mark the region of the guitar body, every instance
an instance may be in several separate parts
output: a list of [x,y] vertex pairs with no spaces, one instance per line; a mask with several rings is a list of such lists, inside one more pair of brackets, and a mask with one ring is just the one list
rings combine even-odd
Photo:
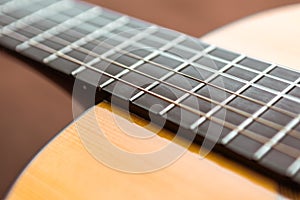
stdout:
[[[38,154],[23,172],[6,198],[11,200],[18,199],[123,199],[275,199],[282,195],[278,184],[270,179],[215,153],[211,153],[204,159],[200,159],[198,146],[193,144],[181,157],[171,164],[153,172],[137,174],[124,172],[114,169],[99,161],[86,146],[87,142],[98,147],[93,141],[100,139],[91,133],[93,129],[84,128],[80,129],[82,133],[78,134],[78,126],[82,123],[93,123],[95,116],[99,126],[103,131],[110,142],[116,146],[129,152],[142,153],[154,151],[167,145],[172,137],[172,133],[162,129],[156,136],[157,127],[147,126],[148,131],[154,133],[150,138],[143,140],[126,135],[116,123],[116,115],[129,125],[135,122],[140,128],[148,125],[146,121],[134,116],[130,118],[121,110],[116,108],[112,109],[109,103],[103,102],[89,110],[59,134]],[[298,49],[300,48],[300,43],[298,39],[300,29],[297,21],[300,17],[300,5],[278,9],[260,14],[238,22],[216,31],[204,37],[203,40],[208,42],[256,57],[274,61],[281,64],[295,67],[300,66]],[[110,155],[110,150],[103,147],[103,149],[97,149],[100,154]],[[185,140],[176,144],[179,148],[183,148]],[[111,154],[111,159],[119,163],[118,158]],[[150,165],[155,164],[141,161],[141,165]]]

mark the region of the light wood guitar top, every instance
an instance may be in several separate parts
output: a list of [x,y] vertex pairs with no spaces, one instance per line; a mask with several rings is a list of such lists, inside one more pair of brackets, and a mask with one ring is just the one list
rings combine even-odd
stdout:
[[[280,196],[278,186],[275,182],[218,155],[212,153],[204,160],[199,159],[198,147],[195,145],[174,163],[160,170],[150,173],[136,174],[120,172],[100,163],[87,151],[79,137],[75,126],[82,122],[87,123],[91,122],[94,111],[101,127],[110,141],[120,148],[135,152],[149,152],[168,144],[173,133],[164,130],[147,140],[136,139],[124,134],[115,124],[110,105],[106,103],[102,103],[86,113],[76,122],[68,127],[49,143],[24,171],[10,192],[8,199],[26,199],[30,200],[39,199],[159,199],[276,199]],[[299,51],[300,47],[300,40],[296,37],[300,35],[300,5],[294,5],[255,15],[227,26],[205,36],[203,40],[220,46],[252,56],[300,69]],[[85,140],[94,144],[97,137],[90,133],[94,124],[91,124],[90,130],[86,129],[84,135],[86,134]],[[146,125],[145,121],[134,117],[134,121],[141,126]],[[104,148],[97,152],[109,154],[108,150]],[[121,110],[114,115],[124,116]],[[154,163],[141,163],[141,165],[150,165]],[[112,154],[111,159],[119,160]],[[182,148],[183,141],[177,148]]]

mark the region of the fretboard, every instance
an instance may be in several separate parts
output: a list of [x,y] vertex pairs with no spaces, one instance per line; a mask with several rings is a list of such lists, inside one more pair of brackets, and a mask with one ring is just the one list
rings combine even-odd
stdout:
[[92,5],[80,2],[61,0],[0,0],[0,44],[19,53],[76,79],[90,87],[97,88],[97,92],[107,100],[121,107],[127,108],[132,112],[165,127],[186,138],[201,144],[205,141],[216,143],[215,150],[256,168],[270,175],[292,183],[300,183],[300,72],[285,67],[255,59],[202,42],[195,38]]

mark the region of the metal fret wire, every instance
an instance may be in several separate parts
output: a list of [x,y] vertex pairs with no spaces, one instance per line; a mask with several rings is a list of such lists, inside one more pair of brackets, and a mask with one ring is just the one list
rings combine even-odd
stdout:
[[[16,49],[18,51],[22,51],[28,48],[30,45],[28,44],[31,40],[42,41],[52,36],[50,32],[54,32],[54,34],[62,32],[66,30],[79,24],[81,22],[76,18],[71,18],[61,23],[59,23],[55,26],[46,31],[31,38],[29,40],[22,43],[17,46]],[[102,10],[97,7],[96,7],[82,13],[79,15],[78,16],[79,20],[82,16],[85,16],[87,12],[92,11],[92,13],[90,13],[92,15],[88,15],[87,19],[89,19],[89,17],[93,17],[93,12],[95,12],[94,16],[95,15],[99,14],[101,11]]]
[[[279,142],[286,134],[300,122],[300,113],[297,118],[294,119],[288,124],[279,132],[274,136],[266,143],[255,152],[253,158],[254,156],[254,159],[258,160],[262,158],[264,156],[271,150],[273,146]],[[300,155],[299,155],[295,162],[297,164],[292,163],[288,169],[287,173],[291,176],[296,175],[291,173],[295,173],[300,169],[295,170],[295,166],[296,168],[298,164],[298,161],[297,161],[300,157]]]
[[26,5],[36,1],[42,1],[40,0],[21,0],[23,1],[17,0],[13,0],[11,1],[4,3],[6,4],[0,5],[0,12],[7,12],[11,10],[12,9],[16,9],[23,6],[27,6]]
[[[244,121],[236,131],[233,131],[225,137],[223,138],[222,143],[225,144],[232,140],[238,133],[239,130],[242,129],[243,129],[251,123],[253,119],[258,117],[264,113],[268,108],[269,107],[265,106],[261,108],[252,115],[253,116],[249,118]],[[294,84],[292,84],[290,85],[278,95],[276,96],[271,100],[266,104],[268,105],[273,105],[281,98],[283,94],[290,91],[294,86]],[[299,78],[294,82],[297,83],[298,83],[300,78]],[[254,157],[258,158],[257,156]]]
[[[80,61],[62,53],[60,53],[59,56],[63,58],[79,64],[83,65],[92,70],[105,75],[113,78],[114,76],[110,74],[98,69],[88,65],[87,64]],[[51,53],[56,52],[55,50],[48,47],[34,40],[30,42],[30,45],[32,45],[43,50]],[[13,37],[18,40],[23,41],[29,40],[28,39],[28,38],[15,32],[13,34],[9,35],[9,37]],[[158,94],[154,93],[150,91],[144,91],[152,95],[172,103],[172,100]],[[144,90],[144,88],[142,88],[131,83],[126,81],[119,78],[115,78],[115,79],[140,90]],[[179,104],[178,105],[178,106],[191,112],[193,112],[193,109],[183,105]],[[281,151],[281,146],[277,147],[277,145],[275,148],[284,153],[293,157],[293,155],[289,154],[288,151]],[[255,135],[257,134],[250,131],[246,131],[247,135]],[[222,120],[215,119],[216,123],[223,123]],[[235,126],[229,123],[228,124],[230,125],[227,125],[228,127],[233,126]],[[260,138],[265,138],[262,136],[260,136]],[[284,146],[284,144],[280,144],[283,146]],[[287,146],[287,147],[291,149],[291,148]]]
[[[139,64],[133,68],[132,67],[128,68],[128,70],[126,72],[127,73],[131,71],[133,71],[137,72],[138,71],[134,69],[139,66],[140,66],[146,62],[147,62],[147,60],[151,59],[157,56],[158,55],[159,55],[158,51],[155,51],[151,53],[144,58],[145,59],[140,60],[140,62],[138,61]],[[166,44],[163,46],[159,48],[161,49],[169,49],[173,43],[172,42],[176,43],[177,42],[181,40],[182,40],[184,39],[180,37],[178,38],[177,38],[169,43],[170,44]],[[105,83],[100,86],[100,87],[104,87],[110,83],[109,81]],[[107,61],[112,62],[113,60],[103,57],[101,58],[103,59],[107,59]],[[125,75],[125,73],[122,73],[122,72],[116,76],[120,77],[121,75]],[[148,89],[146,88],[145,88],[146,90]],[[124,64],[123,66],[125,66]],[[126,71],[122,71],[124,72]],[[130,100],[131,102],[131,99]]]
[[[191,78],[197,81],[203,82],[208,85],[210,85],[217,88],[225,91],[229,93],[234,94],[234,92],[230,91],[218,86],[216,86],[207,82],[208,81],[203,81],[190,76],[183,73],[177,71],[178,72],[174,72],[177,73],[187,77]],[[277,111],[288,115],[292,117],[296,116],[295,114],[290,112],[290,111],[283,110],[279,108],[275,107],[272,106],[271,109],[273,109]],[[266,104],[262,102],[245,96],[238,94],[235,95],[245,99],[249,100],[261,105],[265,105]],[[155,64],[160,67],[162,67],[163,66],[154,62],[148,61],[149,62],[153,64]],[[276,128],[276,125],[274,122],[272,126],[275,126]],[[211,70],[210,67],[208,70],[212,71]],[[137,57],[139,56],[134,56]],[[154,35],[153,37],[155,37]]]
[[[149,75],[136,70],[131,67],[130,67],[123,65],[122,67],[130,70],[140,74],[144,76],[155,80],[159,82],[165,83],[165,84],[175,88],[191,94],[196,96],[200,98],[213,103],[218,104],[218,102],[194,93],[191,91],[186,90],[182,88],[167,82],[163,82],[162,80],[159,81],[155,78]],[[105,54],[107,53],[100,55],[95,53],[81,47],[77,46],[72,46],[76,49],[80,51],[88,54],[92,54],[93,56],[97,57],[101,57],[101,59],[108,61],[120,66],[121,64],[110,59],[105,57],[106,56]],[[279,124],[277,128],[276,125],[276,124],[267,120],[261,119],[263,118],[259,118],[255,120],[258,121],[264,124],[272,127],[274,125],[279,131],[282,128]],[[252,115],[251,114],[244,112],[227,105],[224,105],[225,108],[229,108],[229,109],[241,114],[244,116],[248,117]],[[90,63],[91,65],[99,61],[97,58],[96,59],[98,60],[94,60],[90,61]],[[61,40],[66,46],[68,43],[60,38],[55,38],[59,40]],[[119,46],[114,47],[117,48],[119,48]],[[104,83],[103,85],[108,85]],[[117,75],[117,77],[121,77],[119,76]],[[135,66],[135,65],[136,64],[132,65]]]
[[[177,73],[193,79],[198,81],[203,82],[208,85],[210,85],[217,88],[225,91],[229,93],[234,94],[234,92],[230,91],[218,86],[216,86],[207,82],[208,81],[203,81],[187,75],[183,73],[177,71],[174,73]],[[272,106],[271,109],[277,110],[277,111],[288,115],[293,117],[296,116],[295,114],[290,112],[290,111],[283,110],[279,108],[275,107]],[[245,96],[238,94],[235,95],[238,96],[242,98],[246,99],[250,101],[252,101],[261,105],[265,105],[266,104],[262,102]],[[157,63],[153,62],[152,62],[152,64],[155,64],[160,67],[163,66]],[[274,123],[271,125],[276,127],[276,124]],[[210,67],[208,70],[211,71],[212,71]],[[242,81],[242,82],[246,80],[241,79]],[[270,88],[267,88],[267,92],[268,90]],[[151,37],[155,37],[157,36],[153,36]],[[235,78],[238,78],[236,77],[232,76]],[[275,93],[277,94],[276,90]],[[263,88],[262,88],[262,89],[266,90]],[[223,59],[218,59],[221,60]],[[150,62],[152,61],[147,61]],[[233,77],[228,77],[231,78]],[[178,46],[180,46],[179,44]],[[164,53],[163,51],[162,53]],[[199,53],[198,51],[197,53]],[[227,60],[226,62],[228,62]]]
[[[265,76],[279,80],[286,83],[290,84],[293,82],[276,76],[274,76],[270,74],[264,74]],[[235,64],[235,66],[255,73],[260,73],[260,71],[253,69],[245,67],[239,64]],[[197,51],[191,48],[180,45],[176,46],[179,47],[181,49],[183,49],[193,53],[198,53]],[[209,55],[210,57],[214,59],[225,63],[229,63],[229,61],[222,59],[218,57],[212,56],[214,55]],[[167,41],[167,40],[160,38],[159,38],[156,36],[152,35],[153,39],[155,39],[162,42],[163,41]],[[280,67],[293,71],[297,72],[297,70],[290,68],[284,67],[286,66],[282,66],[276,65],[279,67]],[[300,87],[299,83],[298,85],[297,83],[296,86]],[[274,93],[274,90],[271,92]],[[275,93],[277,92],[276,90]],[[66,1],[68,0],[64,0]],[[72,2],[71,0],[70,2]],[[264,87],[263,89],[265,89]]]
[[[201,80],[186,74],[179,71],[175,71],[176,74],[179,74],[189,78],[197,81],[211,86],[229,93],[234,94],[235,92],[229,90],[216,85],[214,85],[205,80]],[[266,104],[263,102],[246,96],[239,94],[237,94],[235,95],[242,98],[253,102],[264,106]],[[280,108],[271,106],[270,108],[287,115],[294,117],[297,115],[289,111],[283,110]],[[116,48],[118,51],[130,56],[131,57],[139,59],[145,59],[141,57],[133,54],[125,50],[120,49]],[[170,68],[154,62],[150,60],[147,60],[147,62],[157,66],[164,69],[170,70]],[[91,41],[92,43],[97,44],[99,44],[95,42],[99,41],[102,44],[110,48],[114,46],[107,44],[106,45],[105,42],[103,42],[96,39],[95,41]],[[205,52],[199,53],[199,52],[196,54],[203,54],[200,56],[202,56],[208,53],[204,51]],[[166,55],[165,52],[161,52],[160,51],[161,55]],[[144,45],[139,45],[137,42],[136,46],[138,46],[142,47]],[[198,68],[202,68],[201,69],[205,68],[205,65],[203,68],[202,66]],[[214,71],[209,68],[210,71],[214,72]],[[113,38],[116,39],[116,37]],[[126,39],[128,38],[123,38]],[[194,66],[197,67],[199,66]]]
[[[236,94],[239,94],[248,88],[249,87],[244,87],[247,85],[245,85],[233,94],[224,100],[219,104],[207,113],[205,117],[207,116],[211,116],[217,112],[225,105],[231,101],[236,97]],[[230,63],[226,65],[224,70],[226,70],[228,69],[236,63],[245,58],[245,56],[243,55],[241,55],[235,59]],[[191,127],[192,129],[199,126],[201,124],[206,120],[204,119],[206,118],[202,117],[199,119],[191,125]]]
[[[254,87],[258,88],[271,93],[277,95],[279,92],[267,87],[257,84],[253,84]],[[231,79],[233,79],[237,80],[242,83],[246,83],[249,81],[234,76],[229,74],[223,73],[222,74],[222,75]],[[273,75],[264,73],[263,75],[289,84],[292,84],[292,82],[275,76]],[[192,65],[196,67],[201,67],[199,68],[205,69],[211,72],[215,73],[216,70],[213,69],[203,65],[196,63],[189,63]],[[167,57],[172,58],[179,61],[184,62],[183,58],[175,57],[167,52],[161,52],[161,55],[163,55]],[[220,61],[226,64],[228,64],[231,62],[208,54],[208,55],[205,56],[215,60]],[[261,71],[256,70],[248,68],[236,63],[234,66],[253,72],[257,73],[261,73]],[[296,97],[285,94],[284,97],[298,103],[300,103],[300,99]],[[168,40],[161,39],[156,36],[152,35],[149,37],[160,41],[168,42],[166,41]],[[294,116],[295,114],[288,111],[281,110],[286,114]],[[253,99],[251,101],[261,104],[266,105],[263,102]],[[183,48],[183,46],[179,44],[180,45],[176,46],[182,49],[188,49],[187,47]],[[198,52],[194,50],[189,50],[189,51],[197,54]],[[136,46],[143,46],[143,44],[136,44]],[[284,68],[288,70],[292,70],[285,67],[280,66],[280,67]],[[248,98],[249,101],[251,98],[245,96],[242,98]],[[296,84],[295,86],[300,87],[300,85]],[[120,36],[115,36],[118,37],[122,37]],[[279,65],[275,65],[277,66],[279,67]],[[295,71],[297,70],[293,70],[291,71]],[[201,81],[203,80],[199,80],[197,81]],[[217,87],[219,86],[215,86],[213,87]],[[224,90],[224,88],[221,89]]]
[[[251,84],[255,82],[261,78],[263,77],[263,73],[266,73],[274,69],[275,65],[272,65],[270,66],[260,74],[259,74],[255,77],[247,84],[245,85],[236,92],[239,93],[243,92],[249,88],[250,86],[251,88]],[[242,123],[234,130],[225,137],[226,138],[223,138],[221,142],[224,144],[226,144],[231,140],[228,140],[229,136],[228,135],[234,135],[234,133],[236,133],[235,136],[236,136],[238,132],[242,130],[249,125],[252,121],[248,120],[249,118]],[[230,101],[233,100],[234,96],[231,97],[233,98],[229,98],[220,104],[226,104]],[[250,116],[251,120],[252,118],[254,115],[255,114],[251,115]],[[252,119],[257,119],[256,117]],[[266,108],[265,112],[267,110]],[[282,126],[281,129],[283,128]]]
[[[276,91],[272,89],[255,83],[252,83],[251,86],[258,88],[276,95],[277,95],[281,92]],[[242,83],[246,84],[250,81],[245,80],[235,76],[225,73],[221,73],[222,76],[235,80],[236,80]],[[206,69],[206,70],[211,72],[215,72],[216,70],[200,64],[196,63],[191,63],[193,66],[203,68],[201,69]],[[300,103],[300,99],[287,94],[284,94],[283,96],[288,99],[293,101],[297,103]],[[178,57],[174,57],[174,59],[179,61],[184,62],[184,61],[182,58]],[[162,52],[162,55],[165,55],[166,57],[170,57],[170,54],[166,53],[167,52]],[[206,57],[212,58],[214,56],[208,55]],[[228,61],[225,63],[229,64],[232,63]],[[298,84],[294,85],[297,86],[298,86]]]
[[286,175],[290,177],[293,177],[300,169],[300,156],[298,156],[298,158],[288,167]]
[[[269,74],[264,74],[264,76],[278,80],[288,84],[292,84],[294,82]],[[238,63],[237,63],[233,66],[235,66],[242,69],[252,72],[257,73],[261,73],[261,71],[247,67],[244,66]],[[210,58],[227,64],[231,62],[229,61],[209,54],[209,55],[206,56]],[[176,47],[178,47],[183,50],[189,51],[191,53],[197,53],[199,52],[191,48],[180,45]],[[167,42],[167,40],[162,38],[160,38],[154,35],[153,35],[150,37],[160,42]],[[295,69],[289,68],[288,68],[284,66],[281,66],[277,64],[273,64],[275,65],[282,68],[298,73],[300,72]],[[296,84],[296,86],[300,87],[300,84]],[[269,63],[271,62],[265,61],[262,62]]]
[[15,21],[14,22],[2,27],[0,30],[0,32],[7,31],[9,31],[11,27],[13,27],[24,28],[19,24],[22,23],[24,20],[26,25],[26,20],[30,20],[31,22],[35,22],[38,18],[44,15],[52,14],[54,12],[51,10],[55,9],[60,10],[60,9],[64,9],[69,6],[70,6],[70,4],[69,2],[64,0],[65,1],[59,1],[49,5],[37,11],[33,12],[29,15]]
[[[271,93],[277,95],[279,92],[270,88],[257,84],[253,84],[254,87],[258,88]],[[294,82],[287,80],[283,79],[270,74],[264,73],[262,74],[265,76],[277,80],[281,81],[285,83],[291,84]],[[235,63],[234,66],[251,72],[258,73],[263,73],[260,71],[243,66],[241,64]],[[232,75],[224,73],[223,76],[233,79],[238,80],[238,81],[243,83],[247,83],[248,81]],[[222,62],[229,65],[230,61],[225,60],[209,54],[205,56],[207,57]],[[194,66],[198,66],[212,72],[216,71],[215,70],[206,66],[196,63],[190,63]],[[300,103],[300,99],[296,97],[285,94],[284,97],[298,103]],[[161,39],[156,36],[153,35],[150,37],[159,41],[166,41],[168,40]],[[276,64],[276,66],[289,70],[297,72],[295,69],[290,69],[286,67],[280,66]],[[161,51],[162,55],[167,55],[165,56],[170,57],[170,54],[166,52],[162,52]],[[179,45],[178,46],[179,48],[187,50],[188,49],[187,47],[183,48],[183,46]],[[189,51],[195,53],[199,53],[196,51],[191,49],[187,51]],[[179,61],[182,61],[182,59],[178,57],[174,58]],[[295,86],[300,87],[300,84],[296,84]]]
[[[244,66],[238,63],[235,63],[235,67],[239,68],[252,72],[257,73],[261,73],[261,71],[247,67]],[[269,74],[264,74],[264,76],[278,80],[288,84],[292,84],[293,82],[276,76]],[[231,62],[223,59],[210,54],[206,56],[210,58],[227,64]],[[178,47],[183,50],[189,51],[191,53],[197,53],[199,52],[195,50],[191,48],[190,48],[180,45],[176,47]],[[167,42],[167,40],[162,38],[160,38],[154,35],[153,35],[150,37],[159,42]],[[289,68],[282,66],[276,64],[276,66],[284,68],[288,70],[290,70],[299,73],[297,70],[290,68]],[[300,87],[300,84],[297,84],[295,85]],[[267,63],[271,63],[269,62],[264,62]]]
[[[203,53],[202,52],[198,54],[197,54],[191,58],[187,61],[184,62],[178,66],[174,69],[170,70],[170,68],[168,69],[169,71],[169,73],[168,73],[159,79],[156,79],[156,81],[144,89],[149,90],[151,90],[152,89],[160,83],[168,84],[164,81],[173,75],[180,70],[188,66],[189,65],[189,61],[192,61],[198,58],[199,55]],[[130,98],[130,101],[133,101],[138,98],[145,93],[142,91],[141,91],[134,96]],[[175,43],[174,42],[168,43],[166,44],[170,44],[169,46],[170,48],[174,46],[180,42],[184,41],[185,37],[181,37],[182,39],[182,41],[179,41]],[[156,55],[160,55],[160,51],[155,51]],[[145,59],[146,63],[149,59]],[[208,51],[210,50],[209,48]],[[167,50],[166,48],[165,50]],[[182,87],[181,89],[183,89]],[[185,91],[187,91],[186,89]],[[162,115],[161,113],[160,115]]]
[[[212,84],[205,80],[201,80],[176,70],[175,73],[189,78],[213,87],[224,91],[229,93],[234,94],[235,92],[229,90],[216,85]],[[264,102],[254,99],[251,98],[240,94],[237,94],[235,95],[244,99],[248,100],[260,105],[264,106],[265,104]],[[289,111],[283,110],[282,109],[277,107],[271,106],[270,109],[272,109],[295,118],[296,114],[293,113]],[[131,57],[139,59],[145,59],[141,57],[133,54],[124,50],[116,48],[120,52],[130,56]],[[147,62],[154,65],[164,69],[170,70],[170,68],[154,62],[150,60],[147,60]],[[105,42],[100,43],[102,44],[103,44],[107,47],[114,47],[108,44],[104,44]],[[205,52],[202,52],[202,56],[208,52],[203,51]],[[91,41],[95,44],[97,44],[96,42],[97,40],[94,41]],[[200,98],[206,98],[201,96],[200,96]],[[134,44],[137,46],[140,46],[138,45]],[[274,124],[273,124],[273,125],[277,126]],[[245,111],[240,111],[243,112]],[[98,40],[100,42],[102,41],[100,41]]]
[[[182,97],[187,97],[187,94],[190,94],[196,96],[209,102],[211,102],[215,104],[218,104],[218,102],[202,96],[195,93],[194,92],[193,90],[197,90],[201,88],[205,84],[201,84],[194,88],[190,91],[184,89],[172,84],[163,82],[163,79],[160,80],[155,82],[162,82],[177,89],[178,89],[183,91],[187,93]],[[52,36],[57,38],[55,39],[59,39],[68,47],[72,47],[81,51],[82,52],[89,54],[93,54],[95,57],[99,57],[101,55],[96,54],[74,44],[67,43],[59,37],[54,36]],[[262,122],[261,123],[271,127],[275,126],[275,130],[276,129],[280,130],[282,127],[270,121],[262,119],[263,118],[259,118],[255,120],[260,122]],[[221,105],[221,106],[247,117],[251,116],[252,115],[248,113],[235,108],[227,105],[225,104],[226,105]],[[155,78],[143,73],[139,71],[137,71],[130,67],[126,67],[130,70],[136,72],[152,79],[153,79],[157,80]],[[205,81],[208,81],[216,77],[217,74],[216,74],[207,79],[210,79]],[[120,77],[120,75],[123,75],[125,70],[124,70],[116,77]],[[102,59],[106,59],[107,60],[105,57],[104,53],[101,57]],[[226,67],[222,70],[221,68],[221,72],[227,69],[227,67]],[[71,48],[65,48],[68,49],[68,52],[72,50]],[[77,72],[82,70],[84,68],[80,68],[80,70],[76,70]],[[210,48],[209,50],[204,53],[208,52],[214,48]],[[60,50],[63,53],[67,53],[66,51]],[[180,69],[174,70],[177,71],[183,68],[183,67],[178,68]],[[93,59],[90,63],[95,63]],[[105,85],[109,84],[111,81],[106,84],[107,83],[102,84]],[[121,48],[118,46],[114,48]],[[162,113],[161,111],[161,115],[162,115],[166,112]],[[39,30],[37,31],[41,31],[34,27],[33,28]],[[26,26],[30,27],[32,26],[28,25]],[[180,98],[181,101],[184,98]],[[180,102],[178,99],[176,102]],[[198,54],[203,54],[198,52]],[[196,54],[196,59],[198,58]],[[114,51],[114,49],[111,50]],[[151,58],[146,59],[147,60]],[[99,86],[102,87],[104,87],[103,86]],[[175,104],[170,104],[173,105]]]
[[[85,49],[89,53],[93,54],[96,57],[100,57],[100,59],[110,62],[113,61],[110,59],[105,59],[107,55],[108,56],[115,53],[117,48],[122,48],[123,46],[125,47],[130,45],[137,40],[138,40],[146,36],[148,36],[158,28],[156,26],[152,26],[137,34],[133,37],[126,41],[124,41],[120,44],[116,46],[110,50],[100,56],[99,54],[92,53],[89,50]],[[119,78],[124,75],[133,70],[136,70],[134,69],[142,64],[143,64],[143,60],[140,60],[130,66],[128,66],[122,71],[114,76]],[[108,80],[100,85],[100,88],[102,88],[108,85],[114,81],[112,78]],[[117,64],[115,65],[119,66],[122,64]],[[78,47],[75,49],[81,48],[83,47]],[[152,55],[147,55],[150,56]]]
[[[270,148],[286,135],[286,133],[299,123],[300,119],[300,114],[295,118],[278,133],[267,143],[260,149],[255,153],[254,157],[255,159],[259,159],[267,153]],[[291,85],[289,85],[286,89],[281,92],[283,94],[290,91],[294,86],[293,84]],[[269,102],[269,104],[275,103],[280,97],[281,99],[280,95],[279,95]],[[293,83],[295,84],[299,82],[300,81],[300,77]],[[258,117],[260,112],[258,110]],[[265,111],[261,111],[262,114]]]
[[[57,54],[58,55],[60,53],[67,53],[71,51],[73,46],[79,46],[85,44],[90,40],[91,40],[96,37],[98,37],[116,28],[121,26],[126,23],[127,23],[128,20],[127,17],[121,17],[100,28],[89,34],[73,42],[67,42],[65,47],[64,47],[56,52],[43,59],[44,64],[45,63],[48,63],[58,58]],[[59,34],[59,33],[55,34],[51,34],[51,38],[52,37]]]

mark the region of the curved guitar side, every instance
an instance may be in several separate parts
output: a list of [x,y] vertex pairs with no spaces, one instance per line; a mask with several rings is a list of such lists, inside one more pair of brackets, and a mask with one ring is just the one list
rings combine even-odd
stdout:
[[[227,159],[212,153],[202,161],[197,154],[198,147],[194,145],[181,157],[171,165],[152,173],[136,174],[125,173],[110,168],[97,161],[87,150],[82,143],[76,128],[76,124],[83,120],[89,123],[91,115],[95,111],[99,124],[111,142],[123,149],[135,152],[146,152],[154,150],[168,144],[173,134],[165,130],[147,140],[139,140],[125,135],[115,124],[110,105],[104,102],[90,110],[73,124],[68,127],[62,132],[49,144],[44,149],[30,164],[22,174],[6,198],[11,200],[20,199],[30,200],[39,199],[140,199],[164,199],[168,198],[177,199],[278,199],[277,187],[276,183]],[[252,26],[253,30],[259,29],[260,19],[281,15],[288,12],[291,18],[297,14],[300,19],[300,6],[294,6],[270,13],[258,15],[235,24],[205,37],[204,40],[229,48],[239,51],[247,52],[247,47],[239,41],[235,44],[231,38],[242,38],[240,28],[248,23]],[[145,126],[146,122],[136,117],[132,117],[139,126]],[[259,57],[264,57],[262,49],[264,44],[260,43]],[[295,59],[291,66],[300,66],[300,62]],[[125,117],[123,111],[117,111],[116,115]],[[283,58],[279,63],[290,64],[291,59],[286,63]],[[103,154],[110,153],[107,149],[101,149]],[[254,50],[249,54],[258,57]],[[277,48],[272,48],[275,55]],[[155,127],[148,131],[156,131]],[[92,142],[94,138],[87,138]],[[222,44],[221,40],[228,41]],[[85,130],[87,134],[90,130]],[[179,144],[177,148],[182,148]]]

